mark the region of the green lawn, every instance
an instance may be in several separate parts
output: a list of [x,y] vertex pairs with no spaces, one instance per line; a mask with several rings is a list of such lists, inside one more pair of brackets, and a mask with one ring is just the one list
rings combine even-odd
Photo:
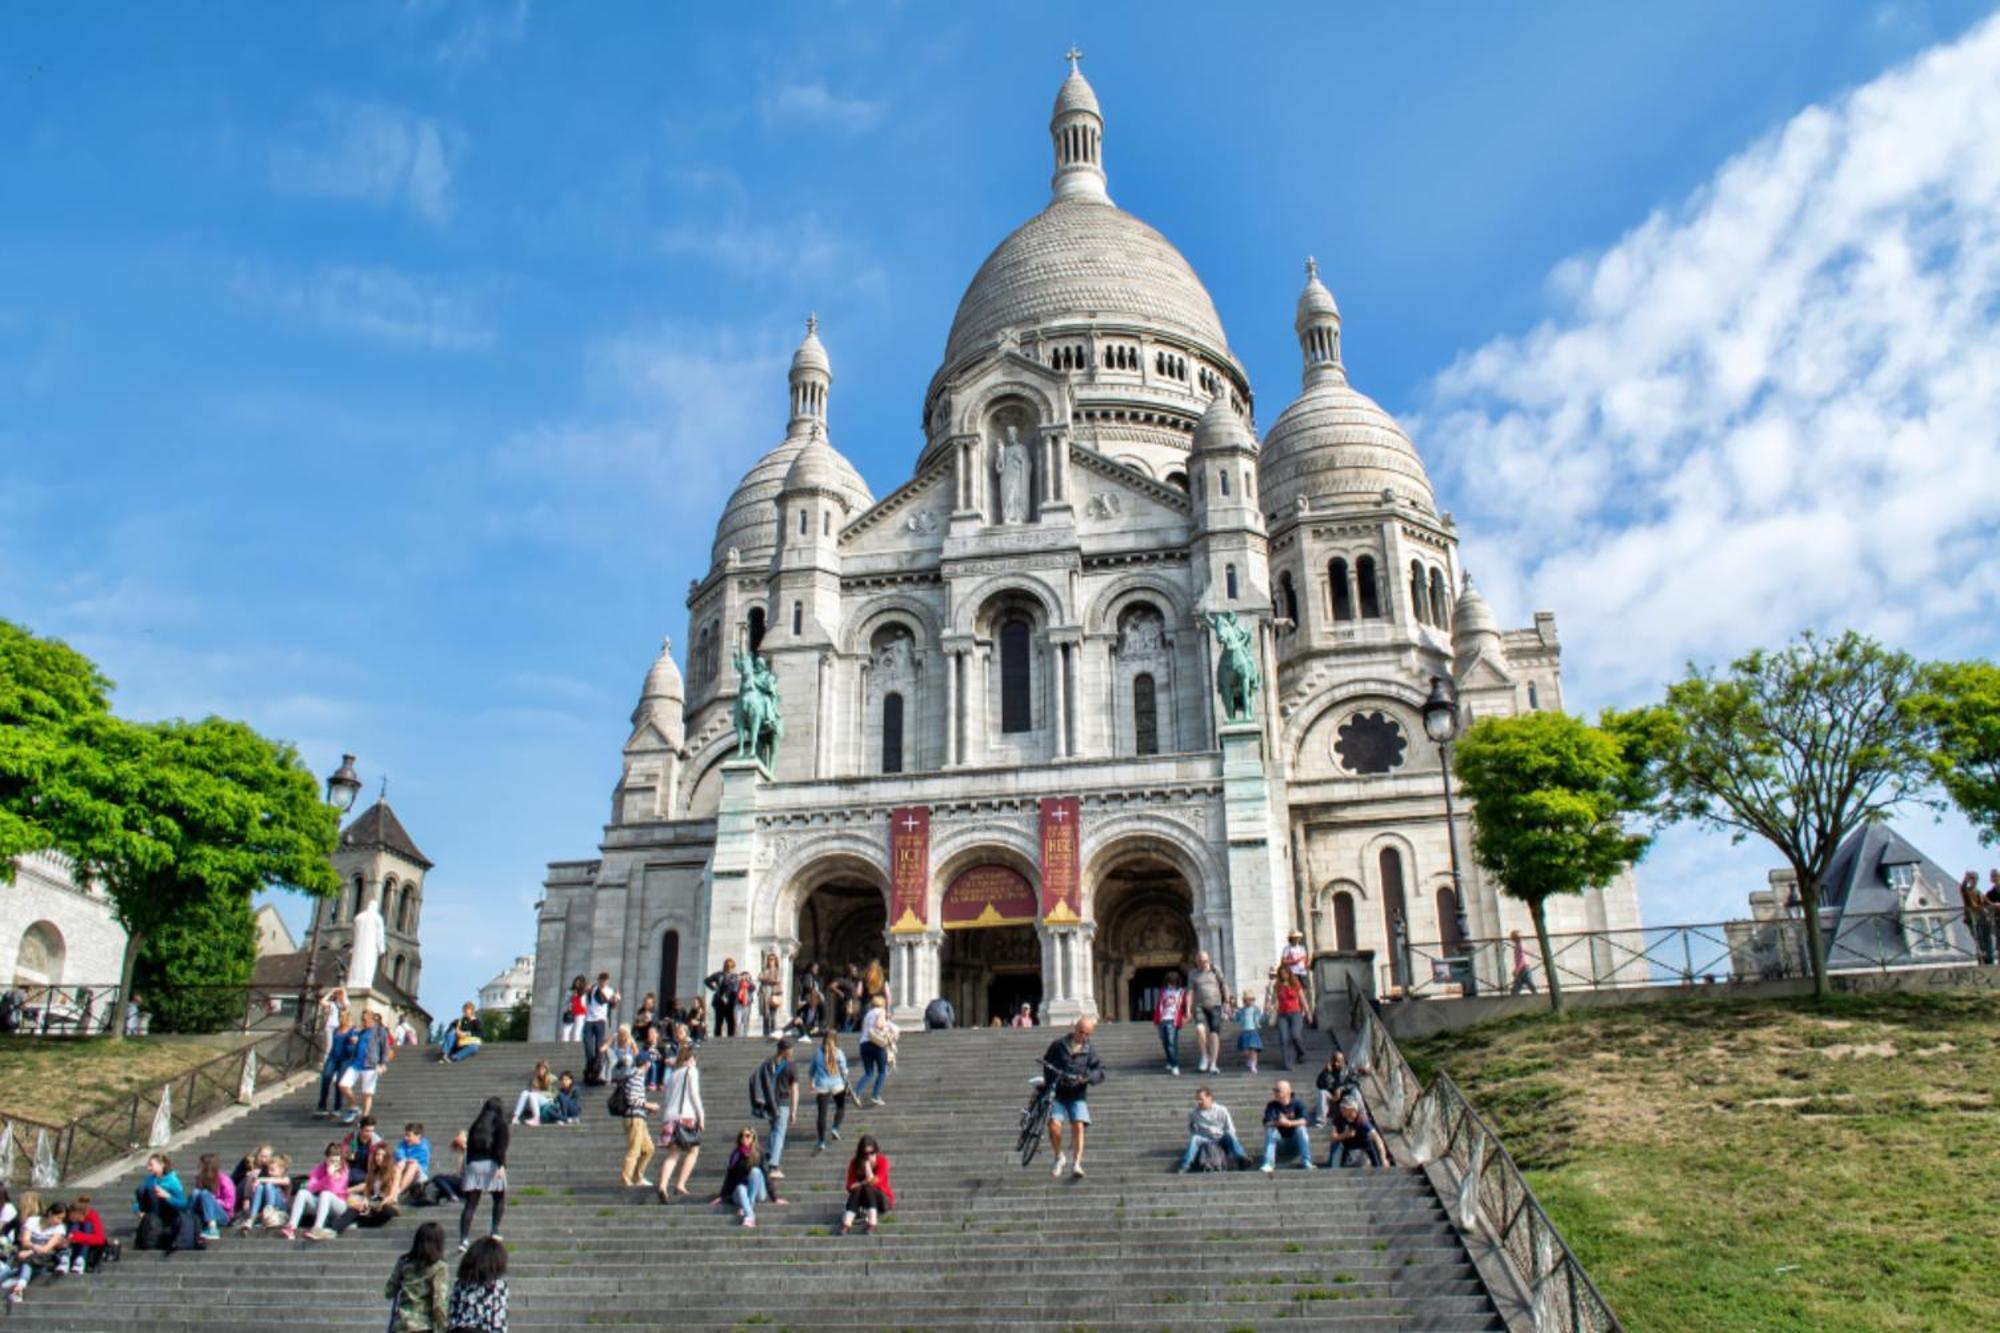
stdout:
[[1406,1051],[1421,1075],[1443,1066],[1499,1129],[1545,1207],[1621,1318],[1634,1330],[1962,1330],[2000,1327],[2000,1114],[2000,995],[1966,994],[1834,998],[1817,1007],[1809,1001],[1702,1001],[1510,1020],[1412,1044]]
[[249,1039],[233,1033],[214,1036],[150,1036],[117,1042],[109,1038],[54,1039],[35,1037],[0,1037],[0,1112],[60,1124],[140,1087],[156,1087],[191,1068],[237,1048]]

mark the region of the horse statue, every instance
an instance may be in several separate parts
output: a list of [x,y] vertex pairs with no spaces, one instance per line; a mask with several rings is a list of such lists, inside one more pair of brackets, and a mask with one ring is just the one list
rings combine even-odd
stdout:
[[1217,685],[1224,704],[1226,720],[1236,722],[1251,720],[1254,697],[1262,682],[1256,661],[1250,629],[1239,622],[1235,611],[1226,611],[1219,614],[1209,613],[1205,617],[1216,635],[1222,650]]
[[733,656],[739,679],[739,688],[732,715],[737,744],[736,758],[753,758],[768,771],[774,766],[778,744],[784,734],[777,679],[768,659],[740,651]]

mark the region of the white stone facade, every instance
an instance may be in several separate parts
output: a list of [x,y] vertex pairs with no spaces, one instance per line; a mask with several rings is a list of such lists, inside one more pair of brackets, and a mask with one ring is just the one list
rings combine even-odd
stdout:
[[54,853],[37,853],[14,858],[14,883],[0,885],[0,982],[33,991],[39,986],[117,987],[128,933],[116,922],[108,896],[96,885],[78,883],[69,859]]
[[[1505,633],[1462,574],[1453,519],[1438,510],[1418,451],[1391,417],[1346,382],[1338,308],[1313,269],[1296,313],[1305,389],[1257,442],[1250,383],[1195,272],[1161,235],[1110,202],[1103,165],[1104,121],[1090,87],[1073,68],[1056,102],[1054,198],[987,258],[964,296],[922,409],[925,438],[911,478],[879,500],[828,438],[831,363],[814,321],[792,364],[787,438],[753,465],[720,517],[710,570],[690,585],[687,677],[666,646],[647,676],[597,857],[551,863],[538,920],[534,1031],[550,1033],[571,978],[609,970],[629,996],[662,989],[684,998],[729,957],[754,968],[768,951],[796,970],[879,957],[905,1018],[942,992],[974,1023],[1028,998],[1048,1017],[1133,1014],[1162,974],[1206,946],[1240,987],[1261,987],[1291,928],[1306,930],[1314,948],[1372,950],[1387,965],[1396,914],[1415,943],[1453,938],[1440,760],[1417,714],[1436,674],[1455,679],[1470,718],[1561,706],[1560,647],[1552,615]],[[1040,890],[1039,800],[1080,800],[1081,920],[945,930],[948,890],[967,868],[1005,866]],[[771,773],[735,755],[738,653],[766,657],[780,684],[785,732]],[[917,930],[889,929],[890,811],[929,808],[929,874]],[[1250,628],[1263,683],[1249,721],[1227,723],[1217,697],[1218,645],[1207,616],[1229,612]],[[1630,881],[1550,905],[1551,929],[1636,926],[1637,893]],[[1466,859],[1467,915],[1475,937],[1529,927],[1525,909],[1496,895]]]

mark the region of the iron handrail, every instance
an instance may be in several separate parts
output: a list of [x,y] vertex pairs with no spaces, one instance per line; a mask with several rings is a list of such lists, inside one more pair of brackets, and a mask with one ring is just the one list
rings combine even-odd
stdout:
[[1458,1198],[1447,1202],[1456,1222],[1468,1232],[1483,1225],[1527,1299],[1535,1333],[1623,1333],[1623,1326],[1532,1192],[1501,1139],[1446,1073],[1440,1072],[1411,1099],[1418,1078],[1381,1020],[1373,998],[1360,992],[1348,978],[1349,1018],[1361,1049],[1357,1063],[1365,1061],[1381,1089],[1377,1109],[1390,1128],[1401,1131],[1408,1150],[1419,1164],[1449,1159],[1459,1179]]
[[[1810,977],[1806,922],[1798,917],[1552,932],[1548,938],[1557,978],[1564,990],[1613,989],[1667,985],[1720,985]],[[1981,944],[1959,906],[1896,912],[1850,913],[1821,909],[1822,935],[1829,969],[1891,971],[1974,965],[1983,962]],[[1402,941],[1403,956],[1380,962],[1378,983],[1381,994],[1414,997],[1459,994],[1462,967],[1469,961],[1484,994],[1509,991],[1516,977],[1511,937],[1453,941]],[[1545,962],[1536,941],[1524,935],[1525,960],[1535,989],[1546,989]]]

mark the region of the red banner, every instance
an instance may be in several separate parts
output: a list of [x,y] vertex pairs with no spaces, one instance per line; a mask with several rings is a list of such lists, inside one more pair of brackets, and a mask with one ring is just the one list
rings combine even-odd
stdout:
[[1037,906],[1033,887],[1019,871],[1003,865],[988,864],[968,868],[956,876],[945,892],[941,904],[941,926],[947,930],[1026,924],[1034,923]]
[[894,808],[890,815],[890,860],[892,933],[922,932],[926,928],[930,853],[929,849],[930,813],[928,806]]
[[1071,924],[1080,921],[1080,871],[1078,850],[1080,841],[1080,797],[1043,797],[1040,804],[1041,865],[1043,918],[1047,924]]

